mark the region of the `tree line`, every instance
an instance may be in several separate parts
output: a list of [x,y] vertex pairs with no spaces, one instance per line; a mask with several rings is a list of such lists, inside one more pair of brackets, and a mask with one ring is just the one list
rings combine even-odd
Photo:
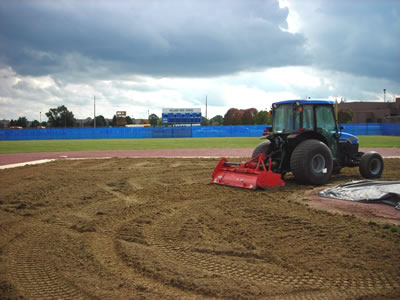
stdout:
[[243,109],[230,108],[226,113],[223,118],[222,125],[252,125],[271,124],[271,116],[269,112],[263,110],[259,111],[255,108]]
[[[217,115],[210,119],[202,118],[201,126],[238,125],[254,125],[271,124],[272,120],[271,112],[264,110],[259,111],[254,108],[243,109],[231,108],[223,115]],[[11,120],[9,126],[17,126],[25,128],[29,127],[36,128],[40,126],[46,127],[59,128],[84,127],[94,127],[94,120],[89,118],[84,121],[78,122],[74,117],[73,112],[68,110],[66,106],[63,105],[56,108],[52,108],[45,114],[48,118],[48,122],[40,122],[36,120],[29,122],[26,117],[20,117],[16,120]],[[107,120],[101,115],[95,117],[96,127],[119,126],[134,124],[134,120],[130,116],[122,117],[114,115],[111,121]],[[341,109],[338,113],[338,119],[339,123],[344,124],[349,122],[354,118],[354,113],[348,109]],[[162,124],[160,118],[155,114],[150,114],[148,120],[141,120],[140,124],[149,124],[154,127],[169,124]]]
[[9,124],[10,127],[18,127],[29,128],[27,127],[36,128],[40,126],[41,126],[45,127],[47,124],[47,122],[40,122],[36,120],[29,122],[26,117],[19,117],[18,119],[14,120],[12,119]]
[[[56,108],[52,108],[45,114],[48,119],[47,123],[46,121],[40,122],[36,120],[29,122],[26,117],[20,117],[16,120],[11,120],[8,126],[12,127],[35,128],[42,126],[44,127],[57,128],[62,128],[85,127],[94,127],[94,119],[88,118],[86,120],[82,120],[78,121],[74,116],[73,112],[68,110],[66,106],[63,105]],[[103,115],[99,115],[95,117],[96,127],[105,127],[112,126],[114,127],[128,124],[134,124],[134,120],[129,116],[124,117],[123,120],[115,115],[114,115],[112,120],[107,120]],[[148,123],[148,120],[142,120],[143,123]]]

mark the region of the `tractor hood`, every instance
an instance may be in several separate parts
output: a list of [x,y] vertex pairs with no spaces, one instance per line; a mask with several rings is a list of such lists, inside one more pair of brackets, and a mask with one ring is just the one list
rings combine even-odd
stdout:
[[358,140],[360,140],[355,136],[351,134],[343,132],[341,132],[340,139],[340,141],[344,141],[348,142],[352,144],[358,144]]

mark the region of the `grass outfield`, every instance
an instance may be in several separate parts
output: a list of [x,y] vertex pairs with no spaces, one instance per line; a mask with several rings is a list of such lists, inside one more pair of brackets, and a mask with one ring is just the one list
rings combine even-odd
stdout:
[[40,140],[18,141],[0,141],[0,153],[15,153],[38,152],[51,152],[74,151],[113,150],[126,150],[149,149],[171,149],[194,148],[251,148],[256,146],[261,141],[256,136],[249,138],[173,138],[131,139],[90,139],[68,140]]
[[[18,141],[0,141],[0,154],[13,153],[44,152],[84,151],[103,150],[125,150],[148,149],[170,149],[193,148],[253,148],[262,141],[257,137],[248,137],[244,138],[187,138],[149,139],[92,139],[70,140],[40,140]],[[400,147],[400,136],[359,136],[360,140],[360,147],[383,147],[396,148]]]
[[369,147],[374,148],[400,148],[400,136],[358,136],[359,138],[360,147],[369,148]]

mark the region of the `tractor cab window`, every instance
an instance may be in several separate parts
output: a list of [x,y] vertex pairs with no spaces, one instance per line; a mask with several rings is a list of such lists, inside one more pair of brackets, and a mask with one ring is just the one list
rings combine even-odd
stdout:
[[316,109],[316,114],[317,128],[318,128],[330,131],[335,131],[336,126],[335,122],[334,113],[332,107],[333,106],[317,106]]
[[273,120],[273,133],[279,133],[292,132],[298,130],[300,126],[300,113],[299,109],[296,105],[288,104],[278,106],[274,111]]
[[313,130],[314,126],[314,122],[313,107],[312,105],[304,105],[303,108],[303,126],[301,126],[305,129],[308,129]]

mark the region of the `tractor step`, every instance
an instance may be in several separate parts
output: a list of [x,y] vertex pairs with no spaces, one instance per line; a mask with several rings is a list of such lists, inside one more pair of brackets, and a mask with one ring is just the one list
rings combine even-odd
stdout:
[[284,186],[285,184],[281,177],[281,174],[272,172],[271,167],[271,158],[268,163],[269,166],[268,171],[264,162],[266,158],[266,154],[259,154],[254,158],[247,162],[237,163],[229,163],[226,158],[222,158],[216,167],[212,175],[211,183],[231,186],[256,190],[258,187],[263,189]]

